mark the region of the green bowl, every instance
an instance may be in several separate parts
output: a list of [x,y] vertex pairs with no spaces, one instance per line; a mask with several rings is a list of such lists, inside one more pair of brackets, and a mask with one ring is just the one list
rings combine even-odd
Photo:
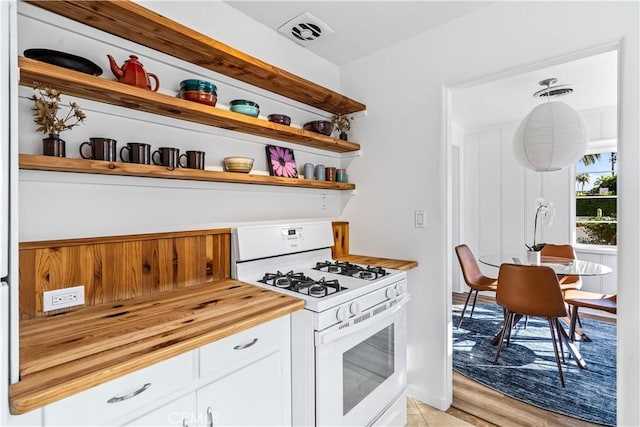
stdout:
[[230,102],[230,111],[254,117],[258,117],[259,113],[259,105],[255,102],[244,100],[234,100]]

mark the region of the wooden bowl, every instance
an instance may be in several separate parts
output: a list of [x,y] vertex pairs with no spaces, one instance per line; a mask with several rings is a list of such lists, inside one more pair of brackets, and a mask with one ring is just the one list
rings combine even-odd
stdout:
[[245,157],[225,157],[224,160],[224,169],[228,172],[249,173],[253,166],[254,159]]

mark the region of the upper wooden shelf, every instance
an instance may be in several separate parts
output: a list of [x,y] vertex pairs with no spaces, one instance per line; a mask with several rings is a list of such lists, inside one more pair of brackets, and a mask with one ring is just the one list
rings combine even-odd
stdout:
[[76,158],[65,158],[24,154],[19,154],[19,167],[23,169],[114,175],[132,176],[152,178],[162,178],[188,180],[267,185],[311,188],[333,190],[352,190],[356,188],[355,184],[329,181],[323,181],[239,173],[181,168],[169,168],[162,166],[80,159]]
[[90,75],[19,56],[20,84],[32,87],[34,80],[57,88],[66,94],[165,116],[255,135],[335,152],[348,152],[360,150],[360,144],[329,137],[321,134],[283,125],[218,108],[174,97],[99,77]]
[[27,2],[63,16],[205,68],[331,113],[347,114],[365,110],[366,106],[361,103],[248,55],[130,1],[27,0]]

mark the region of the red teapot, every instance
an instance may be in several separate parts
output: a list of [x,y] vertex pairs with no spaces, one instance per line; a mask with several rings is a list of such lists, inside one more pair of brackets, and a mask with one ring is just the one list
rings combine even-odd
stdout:
[[[120,82],[135,86],[154,91],[155,93],[159,88],[159,79],[155,74],[146,72],[142,64],[138,61],[138,57],[134,55],[130,55],[128,60],[126,60],[123,66],[119,67],[111,55],[107,54],[110,64],[111,70],[119,82]],[[151,88],[150,76],[155,80],[155,88]]]

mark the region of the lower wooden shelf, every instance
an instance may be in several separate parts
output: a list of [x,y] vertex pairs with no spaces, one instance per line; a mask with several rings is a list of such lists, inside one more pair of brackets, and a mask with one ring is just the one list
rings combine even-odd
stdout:
[[251,184],[297,187],[336,190],[352,190],[356,188],[354,183],[347,183],[289,178],[228,172],[202,170],[183,168],[169,168],[161,166],[149,165],[70,158],[65,158],[24,154],[19,154],[19,169],[100,174],[188,180]]

